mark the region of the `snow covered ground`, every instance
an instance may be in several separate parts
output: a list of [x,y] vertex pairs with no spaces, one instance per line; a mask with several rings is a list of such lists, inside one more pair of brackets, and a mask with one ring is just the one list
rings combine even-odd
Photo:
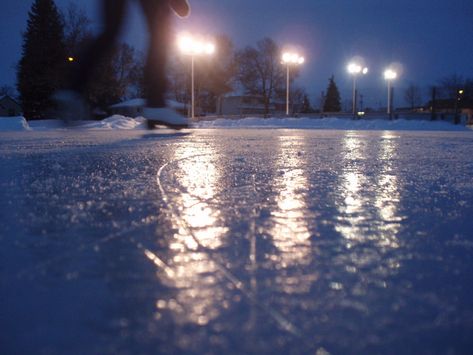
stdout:
[[[428,131],[465,131],[469,129],[463,125],[454,125],[450,122],[440,121],[416,120],[409,120],[403,119],[389,120],[381,118],[377,119],[363,119],[357,120],[333,118],[268,118],[220,119],[197,122],[193,124],[194,128],[279,128],[356,130],[405,130],[417,131],[421,130]],[[80,128],[92,130],[97,129],[145,129],[144,121],[143,117],[133,118],[118,115],[114,115],[101,121],[97,121],[83,122]],[[21,116],[16,118],[0,118],[0,131],[25,130],[37,130],[60,129],[64,128],[61,121],[55,120],[29,121],[29,125]]]
[[[394,130],[289,129],[273,124],[275,128],[216,128],[228,122],[213,122],[213,129],[143,131],[142,121],[116,117],[104,122],[93,122],[84,130],[71,130],[45,122],[30,122],[30,131],[0,132],[0,352],[9,354],[467,354],[473,346],[473,237],[473,131]],[[260,119],[256,127],[270,121]],[[251,126],[252,119],[239,123]]]

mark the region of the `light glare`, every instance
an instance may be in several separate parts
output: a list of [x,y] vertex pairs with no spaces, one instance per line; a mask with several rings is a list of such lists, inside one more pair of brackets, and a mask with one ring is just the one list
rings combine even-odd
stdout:
[[398,75],[397,72],[392,69],[389,68],[385,70],[384,75],[385,79],[388,80],[392,80],[396,79]]
[[368,73],[368,69],[367,67],[363,67],[360,65],[356,63],[351,63],[347,66],[347,70],[349,73],[354,75],[362,73],[362,74],[366,74]]
[[215,46],[212,42],[196,40],[190,36],[184,35],[178,38],[178,47],[181,52],[187,55],[199,55],[206,54],[210,55],[215,53]]
[[296,53],[292,53],[286,52],[282,54],[282,62],[285,64],[297,64],[299,65],[304,63],[305,62],[305,58]]

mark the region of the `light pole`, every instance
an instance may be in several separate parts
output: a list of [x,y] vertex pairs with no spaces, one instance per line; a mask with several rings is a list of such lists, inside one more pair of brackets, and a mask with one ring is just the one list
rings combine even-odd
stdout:
[[290,66],[293,65],[300,65],[304,63],[305,62],[305,58],[296,53],[285,52],[282,56],[282,63],[286,65],[287,70],[286,97],[286,115],[289,116],[290,98]]
[[352,101],[353,99],[352,106],[352,113],[354,117],[356,115],[357,105],[357,92],[356,83],[357,75],[361,74],[365,76],[368,72],[368,68],[367,67],[363,67],[359,64],[355,62],[351,62],[347,67],[347,71],[353,76],[353,84]]
[[195,57],[203,55],[212,55],[215,51],[215,46],[212,42],[198,40],[190,36],[181,36],[178,41],[178,46],[182,53],[191,57],[191,118],[194,119],[195,117]]
[[384,73],[384,77],[387,82],[388,88],[388,98],[387,113],[391,119],[392,117],[392,81],[395,80],[398,76],[397,72],[393,69],[390,68],[386,69]]

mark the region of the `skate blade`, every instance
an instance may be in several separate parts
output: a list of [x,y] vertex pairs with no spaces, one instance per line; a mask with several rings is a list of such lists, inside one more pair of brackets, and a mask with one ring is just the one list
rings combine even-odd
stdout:
[[189,125],[187,124],[173,124],[171,123],[158,120],[149,120],[148,118],[147,123],[147,128],[150,129],[155,129],[157,125],[158,126],[163,126],[176,130],[180,130],[184,129],[189,128]]

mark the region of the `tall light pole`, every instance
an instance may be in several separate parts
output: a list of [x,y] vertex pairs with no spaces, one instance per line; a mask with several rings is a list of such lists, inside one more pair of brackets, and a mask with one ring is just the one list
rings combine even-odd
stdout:
[[361,75],[366,75],[368,72],[368,68],[364,67],[354,61],[347,66],[347,72],[353,76],[353,82],[352,103],[352,113],[354,117],[356,115],[357,107],[357,95],[356,80],[358,75],[363,74]]
[[212,42],[198,40],[190,36],[181,36],[178,41],[178,46],[182,53],[191,57],[191,118],[194,119],[195,117],[195,57],[203,55],[212,55],[215,51],[215,46]]
[[384,73],[384,77],[387,82],[388,88],[388,98],[387,113],[391,119],[392,117],[392,81],[395,80],[398,76],[397,72],[393,69],[390,68],[386,69]]
[[286,98],[286,115],[289,116],[290,108],[289,110],[290,104],[290,66],[293,65],[300,65],[304,63],[305,62],[305,58],[296,53],[285,52],[282,56],[282,63],[286,65],[287,69]]

